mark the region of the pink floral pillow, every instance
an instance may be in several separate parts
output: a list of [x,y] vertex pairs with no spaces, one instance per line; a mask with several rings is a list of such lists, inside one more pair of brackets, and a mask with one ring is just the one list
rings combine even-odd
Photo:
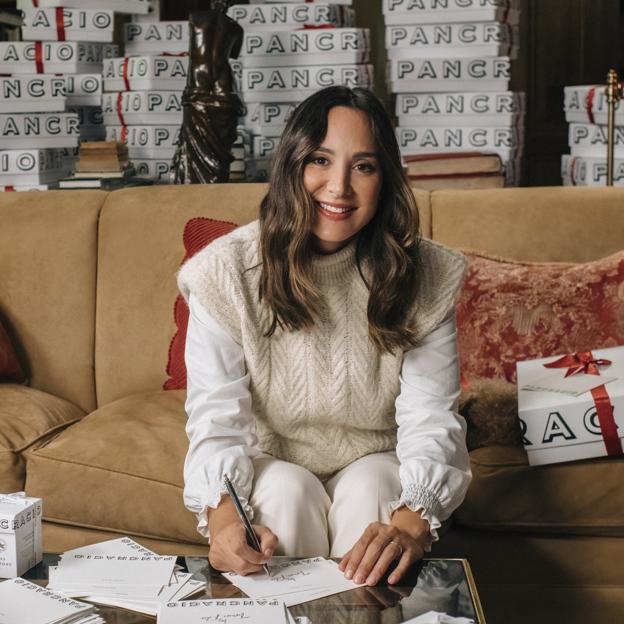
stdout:
[[516,377],[515,360],[533,359],[577,351],[624,345],[624,250],[610,256],[585,264],[551,263],[533,263],[504,260],[470,252],[466,254],[470,262],[466,278],[457,306],[458,336],[462,376],[467,383],[477,378],[503,378],[515,383]]

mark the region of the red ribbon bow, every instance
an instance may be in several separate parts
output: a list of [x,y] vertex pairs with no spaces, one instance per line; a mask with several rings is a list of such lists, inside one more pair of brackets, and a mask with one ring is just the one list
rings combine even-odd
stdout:
[[585,374],[600,375],[598,366],[609,365],[612,363],[610,360],[594,357],[591,351],[584,351],[566,355],[555,361],[544,365],[547,368],[568,368],[565,377],[582,372]]
[[[603,384],[592,389],[591,393],[594,401],[603,439],[608,456],[622,456],[624,453],[613,413],[613,407],[605,385]],[[566,355],[555,361],[543,365],[547,368],[567,368],[566,377],[579,373],[595,375],[600,375],[599,366],[608,365],[613,362],[603,358],[595,358],[590,350]]]

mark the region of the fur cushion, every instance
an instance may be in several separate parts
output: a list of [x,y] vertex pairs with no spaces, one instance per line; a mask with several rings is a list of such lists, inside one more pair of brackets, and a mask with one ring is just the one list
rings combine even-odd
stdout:
[[461,391],[459,403],[459,413],[467,420],[467,446],[469,451],[482,447],[498,445],[507,446],[522,446],[522,435],[518,418],[516,385],[503,380],[493,379],[483,379],[471,382],[469,386]]

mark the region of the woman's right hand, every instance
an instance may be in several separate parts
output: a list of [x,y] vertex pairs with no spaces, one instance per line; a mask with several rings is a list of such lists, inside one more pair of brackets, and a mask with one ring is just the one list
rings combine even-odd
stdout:
[[258,552],[247,543],[245,526],[239,521],[230,523],[224,527],[215,535],[211,535],[211,542],[209,554],[209,561],[212,567],[218,570],[234,572],[238,574],[245,575],[262,570],[262,565],[269,562],[278,541],[277,537],[269,528],[258,525],[252,525],[261,547],[262,552]]
[[258,552],[248,544],[245,528],[240,519],[229,497],[224,496],[217,508],[210,511],[208,521],[211,540],[209,555],[209,563],[214,569],[245,575],[261,570],[263,564],[267,563],[271,558],[279,539],[269,528],[258,525],[252,525],[261,547],[262,552]]

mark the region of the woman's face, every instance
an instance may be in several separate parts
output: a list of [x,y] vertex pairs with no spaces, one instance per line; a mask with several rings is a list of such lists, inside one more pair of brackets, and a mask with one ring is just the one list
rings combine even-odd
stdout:
[[378,198],[382,184],[382,178],[379,155],[368,116],[358,109],[338,106],[329,110],[327,132],[320,145],[309,158],[304,170],[303,183],[316,205],[316,214],[312,231],[316,250],[321,253],[330,254],[342,248],[368,224],[377,210]]

